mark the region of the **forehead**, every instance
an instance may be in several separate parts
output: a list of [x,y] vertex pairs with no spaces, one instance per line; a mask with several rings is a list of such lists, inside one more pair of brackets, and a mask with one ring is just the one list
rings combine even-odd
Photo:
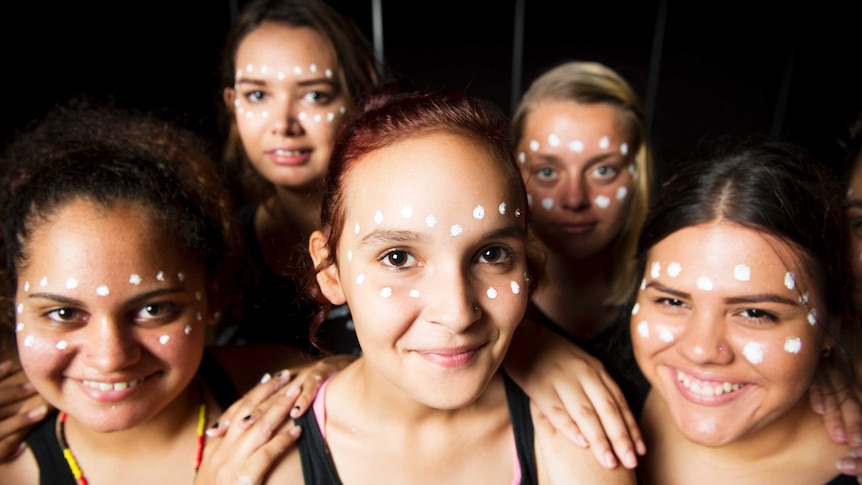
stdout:
[[337,62],[330,45],[324,37],[316,31],[308,27],[295,27],[273,22],[265,22],[251,32],[240,42],[236,55],[236,67],[239,72],[246,72],[250,64],[255,75],[261,75],[263,66],[267,66],[266,72],[275,77],[279,71],[287,75],[296,75],[293,67],[315,64],[322,68],[336,68]]
[[538,104],[530,111],[525,128],[526,132],[523,140],[528,142],[530,137],[539,137],[553,133],[562,138],[571,139],[598,138],[606,136],[621,139],[625,138],[626,133],[619,114],[617,108],[604,103],[583,104],[567,100],[545,101]]
[[448,211],[460,212],[468,209],[467,215],[478,203],[488,210],[496,210],[503,201],[514,211],[519,202],[517,189],[520,179],[517,170],[504,171],[501,164],[506,162],[496,160],[486,147],[464,136],[441,132],[411,137],[371,153],[356,162],[346,180],[346,215],[355,217],[383,207],[399,210],[406,205],[413,209],[441,213]]

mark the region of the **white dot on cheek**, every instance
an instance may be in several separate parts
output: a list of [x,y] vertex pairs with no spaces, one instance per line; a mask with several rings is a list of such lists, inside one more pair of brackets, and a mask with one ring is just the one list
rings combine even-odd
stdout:
[[525,152],[519,152],[518,157],[519,162],[523,165],[526,161],[526,156]]
[[192,329],[191,325],[186,325],[183,330],[186,335],[188,335],[191,333]]
[[511,281],[510,283],[510,287],[513,294],[519,294],[521,289],[520,285],[516,282],[515,281]]
[[23,342],[25,347],[31,348],[34,347],[35,343],[35,338],[31,335],[25,338]]
[[787,337],[784,346],[784,350],[789,353],[796,354],[800,352],[802,345],[802,343],[800,339],[796,337]]
[[23,313],[24,307],[23,303],[19,303],[17,306],[16,310],[18,314],[19,314]]
[[354,228],[354,232],[355,234],[359,234],[360,230],[360,226],[358,222],[356,222]]
[[807,317],[807,319],[810,325],[814,326],[817,322],[816,309],[812,309],[808,312]]
[[673,262],[669,264],[667,268],[667,272],[669,276],[674,278],[678,276],[681,272],[681,265],[677,262]]
[[554,207],[554,200],[551,198],[543,198],[541,202],[542,207],[546,210],[549,211]]
[[335,114],[334,112],[328,112],[326,116],[326,118],[327,122],[331,122],[334,120]]
[[66,280],[65,287],[68,289],[76,289],[78,286],[78,281],[74,278],[69,278]]
[[386,288],[381,289],[380,293],[381,297],[385,298],[389,298],[392,294],[392,289],[388,287],[384,287]]
[[169,335],[162,335],[161,337],[160,335],[159,342],[163,345],[165,345],[170,342],[171,339]]
[[601,208],[607,208],[610,204],[610,199],[607,197],[603,195],[599,195],[594,201],[597,206]]
[[705,291],[709,291],[713,290],[713,284],[711,280],[707,277],[699,277],[696,283],[698,289]]
[[365,275],[363,274],[358,274],[355,280],[357,285],[362,285],[365,280]]
[[741,281],[749,281],[751,276],[751,272],[750,267],[744,264],[739,264],[734,267],[733,271],[733,275],[736,280]]
[[494,299],[496,298],[498,294],[497,290],[492,287],[486,291],[487,296],[492,299]]
[[674,337],[672,333],[667,329],[661,329],[659,332],[658,338],[662,341],[668,343],[673,341]]
[[419,290],[418,290],[412,289],[414,290],[409,290],[411,291],[407,294],[412,298],[416,298],[420,296],[420,294]]
[[16,326],[16,332],[19,332],[23,330],[24,328],[24,324],[19,322]]
[[754,342],[750,342],[745,345],[743,350],[743,354],[750,363],[754,364],[760,364],[763,360],[763,350],[762,345]]
[[648,322],[644,320],[640,322],[637,326],[637,331],[640,336],[644,338],[648,338],[650,335]]
[[483,206],[479,205],[477,205],[473,210],[473,217],[478,220],[479,220],[483,219],[485,215],[485,211]]
[[353,253],[352,255],[352,250],[348,250],[347,254],[347,258],[348,262],[352,261]]
[[67,347],[67,342],[63,340],[61,340],[56,343],[56,348],[59,350],[65,350]]
[[786,288],[791,290],[795,288],[795,275],[791,272],[787,272],[785,275],[784,280],[784,284]]
[[637,315],[637,314],[639,311],[639,303],[635,303],[631,311],[631,315]]
[[625,199],[627,195],[628,190],[627,187],[623,186],[618,188],[616,194],[616,199],[621,201]]
[[30,288],[30,284],[29,281],[25,281],[24,285],[23,286],[23,290],[24,292],[28,292]]

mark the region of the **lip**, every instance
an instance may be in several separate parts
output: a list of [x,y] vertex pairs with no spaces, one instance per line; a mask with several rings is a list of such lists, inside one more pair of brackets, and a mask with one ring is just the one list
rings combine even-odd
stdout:
[[127,398],[132,395],[141,391],[155,374],[144,376],[106,379],[104,378],[92,379],[68,378],[74,381],[85,395],[98,402],[109,403],[120,401]]
[[577,235],[584,234],[590,232],[594,229],[597,224],[597,221],[593,221],[589,222],[567,223],[560,223],[556,225],[562,232],[573,235]]
[[280,165],[292,166],[301,165],[307,163],[311,155],[312,150],[308,148],[292,147],[278,147],[265,152],[266,156],[277,164]]
[[704,405],[722,405],[733,401],[747,394],[752,387],[751,383],[741,381],[720,376],[690,371],[668,366],[667,371],[667,376],[675,385],[680,394],[687,400],[694,403]]
[[485,344],[477,345],[453,347],[422,350],[415,350],[422,358],[436,365],[449,369],[456,369],[466,367],[472,363],[477,353]]

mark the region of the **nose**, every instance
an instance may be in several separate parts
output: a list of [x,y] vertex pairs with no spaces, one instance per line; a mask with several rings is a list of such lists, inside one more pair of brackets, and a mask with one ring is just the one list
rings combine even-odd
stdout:
[[569,210],[582,210],[588,206],[588,190],[585,179],[580,173],[570,173],[564,183],[564,192],[562,200],[563,207]]
[[710,364],[727,364],[733,361],[733,353],[726,338],[726,327],[724,322],[720,319],[707,314],[695,312],[681,332],[678,332],[676,348],[678,353],[693,363],[701,365]]
[[141,346],[136,340],[131,328],[116,319],[109,317],[100,317],[95,321],[91,320],[81,350],[88,366],[106,373],[122,370],[137,362],[141,356]]
[[482,312],[478,300],[474,297],[473,284],[468,273],[460,267],[454,265],[447,268],[437,268],[428,288],[424,313],[425,319],[430,322],[444,327],[454,334],[462,333],[480,318]]
[[273,108],[269,114],[272,121],[271,128],[272,135],[289,136],[298,136],[304,133],[303,123],[305,118],[309,116],[290,96],[286,96],[279,99],[276,107]]

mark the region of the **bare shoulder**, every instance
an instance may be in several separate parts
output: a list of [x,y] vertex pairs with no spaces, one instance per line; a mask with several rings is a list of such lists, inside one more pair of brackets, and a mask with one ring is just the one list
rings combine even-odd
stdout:
[[239,392],[244,393],[258,383],[265,373],[274,373],[284,369],[290,369],[306,365],[312,361],[308,356],[295,348],[285,344],[253,344],[230,346],[208,346],[208,351],[212,353],[225,369]]
[[304,483],[301,460],[298,446],[292,446],[278,463],[274,465],[272,471],[266,479],[264,483],[269,484]]
[[581,448],[570,441],[556,430],[538,409],[535,405],[531,403],[531,409],[535,431],[535,449],[539,481],[542,485],[555,484],[572,484],[570,483],[605,485],[633,485],[637,482],[633,471],[620,466],[613,470],[607,470],[596,461],[589,449]]
[[8,461],[0,462],[0,481],[5,485],[29,485],[35,483],[39,483],[40,475],[38,466],[34,456],[31,450],[28,449],[15,459]]

